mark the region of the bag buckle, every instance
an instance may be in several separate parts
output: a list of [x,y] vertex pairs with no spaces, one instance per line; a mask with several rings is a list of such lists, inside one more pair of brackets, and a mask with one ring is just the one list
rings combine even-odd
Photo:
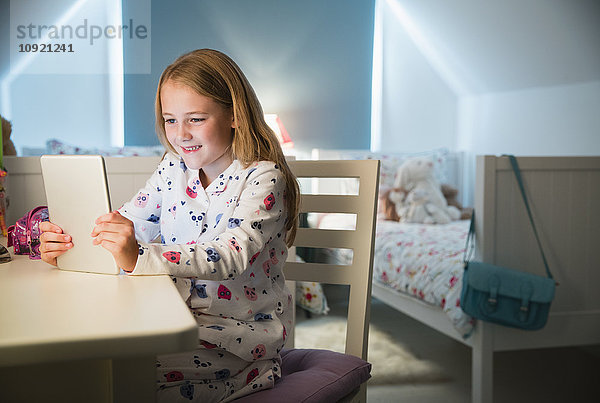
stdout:
[[498,277],[494,275],[489,278],[489,295],[487,299],[487,303],[486,306],[488,313],[492,313],[496,311],[498,302],[498,292],[500,281]]
[[533,293],[533,288],[531,284],[527,282],[521,285],[521,296],[522,294],[521,305],[519,311],[518,317],[521,322],[527,322],[529,315],[529,309],[530,299]]

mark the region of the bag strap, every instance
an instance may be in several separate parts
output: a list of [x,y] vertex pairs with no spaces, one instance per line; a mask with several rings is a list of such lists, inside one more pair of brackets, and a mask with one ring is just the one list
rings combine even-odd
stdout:
[[508,157],[512,167],[514,173],[522,196],[533,230],[536,239],[542,258],[545,268],[547,276],[551,279],[554,279],[549,269],[549,266],[543,250],[536,226],[535,225],[529,204],[526,196],[521,174],[517,160],[514,155],[504,155]]
[[[553,277],[550,271],[539,237],[533,218],[529,204],[526,196],[519,166],[515,156],[513,155],[503,155],[508,157],[519,187],[533,230],[542,258],[548,278],[553,279]],[[465,268],[471,258],[475,248],[473,240],[475,235],[475,228],[474,224],[475,218],[475,213],[473,212],[470,223],[469,233],[467,237],[463,260],[465,264]]]
[[470,261],[474,253],[475,245],[473,241],[475,234],[475,227],[474,223],[475,219],[475,211],[473,211],[470,222],[469,231],[467,236],[465,249],[463,257],[463,261],[466,269],[466,264]]

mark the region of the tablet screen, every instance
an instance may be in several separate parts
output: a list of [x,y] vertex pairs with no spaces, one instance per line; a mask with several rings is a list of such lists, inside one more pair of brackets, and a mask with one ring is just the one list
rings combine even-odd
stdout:
[[64,233],[71,235],[73,242],[73,247],[62,255],[58,257],[57,262],[59,268],[65,270],[79,271],[108,274],[118,274],[119,270],[111,253],[99,245],[94,245],[91,233],[95,225],[95,221],[98,217],[111,211],[110,200],[104,161],[103,157],[98,155],[43,155],[40,160],[48,207],[50,221],[62,228]]

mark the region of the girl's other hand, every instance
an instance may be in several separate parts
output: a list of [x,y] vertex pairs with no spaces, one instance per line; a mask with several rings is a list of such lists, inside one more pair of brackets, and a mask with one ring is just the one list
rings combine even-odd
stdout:
[[44,221],[39,224],[39,228],[41,232],[40,239],[40,248],[39,248],[42,260],[52,265],[57,266],[57,257],[69,250],[73,246],[71,236],[67,234],[63,234],[63,230],[58,226],[48,221]]
[[96,225],[91,234],[94,239],[93,244],[100,245],[109,251],[113,256],[118,266],[127,272],[131,272],[135,268],[139,251],[138,244],[136,239],[134,226],[132,222],[115,211],[99,217],[96,221]]

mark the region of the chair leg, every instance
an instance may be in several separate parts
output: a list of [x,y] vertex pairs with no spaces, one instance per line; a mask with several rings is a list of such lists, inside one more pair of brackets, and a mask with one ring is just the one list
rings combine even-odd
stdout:
[[367,388],[366,381],[358,388],[354,390],[349,394],[345,396],[345,397],[338,401],[338,403],[366,403],[367,399],[366,392]]
[[367,385],[368,384],[364,383],[360,386],[360,388],[359,392],[354,401],[357,403],[366,403],[367,399],[366,393],[367,391]]

